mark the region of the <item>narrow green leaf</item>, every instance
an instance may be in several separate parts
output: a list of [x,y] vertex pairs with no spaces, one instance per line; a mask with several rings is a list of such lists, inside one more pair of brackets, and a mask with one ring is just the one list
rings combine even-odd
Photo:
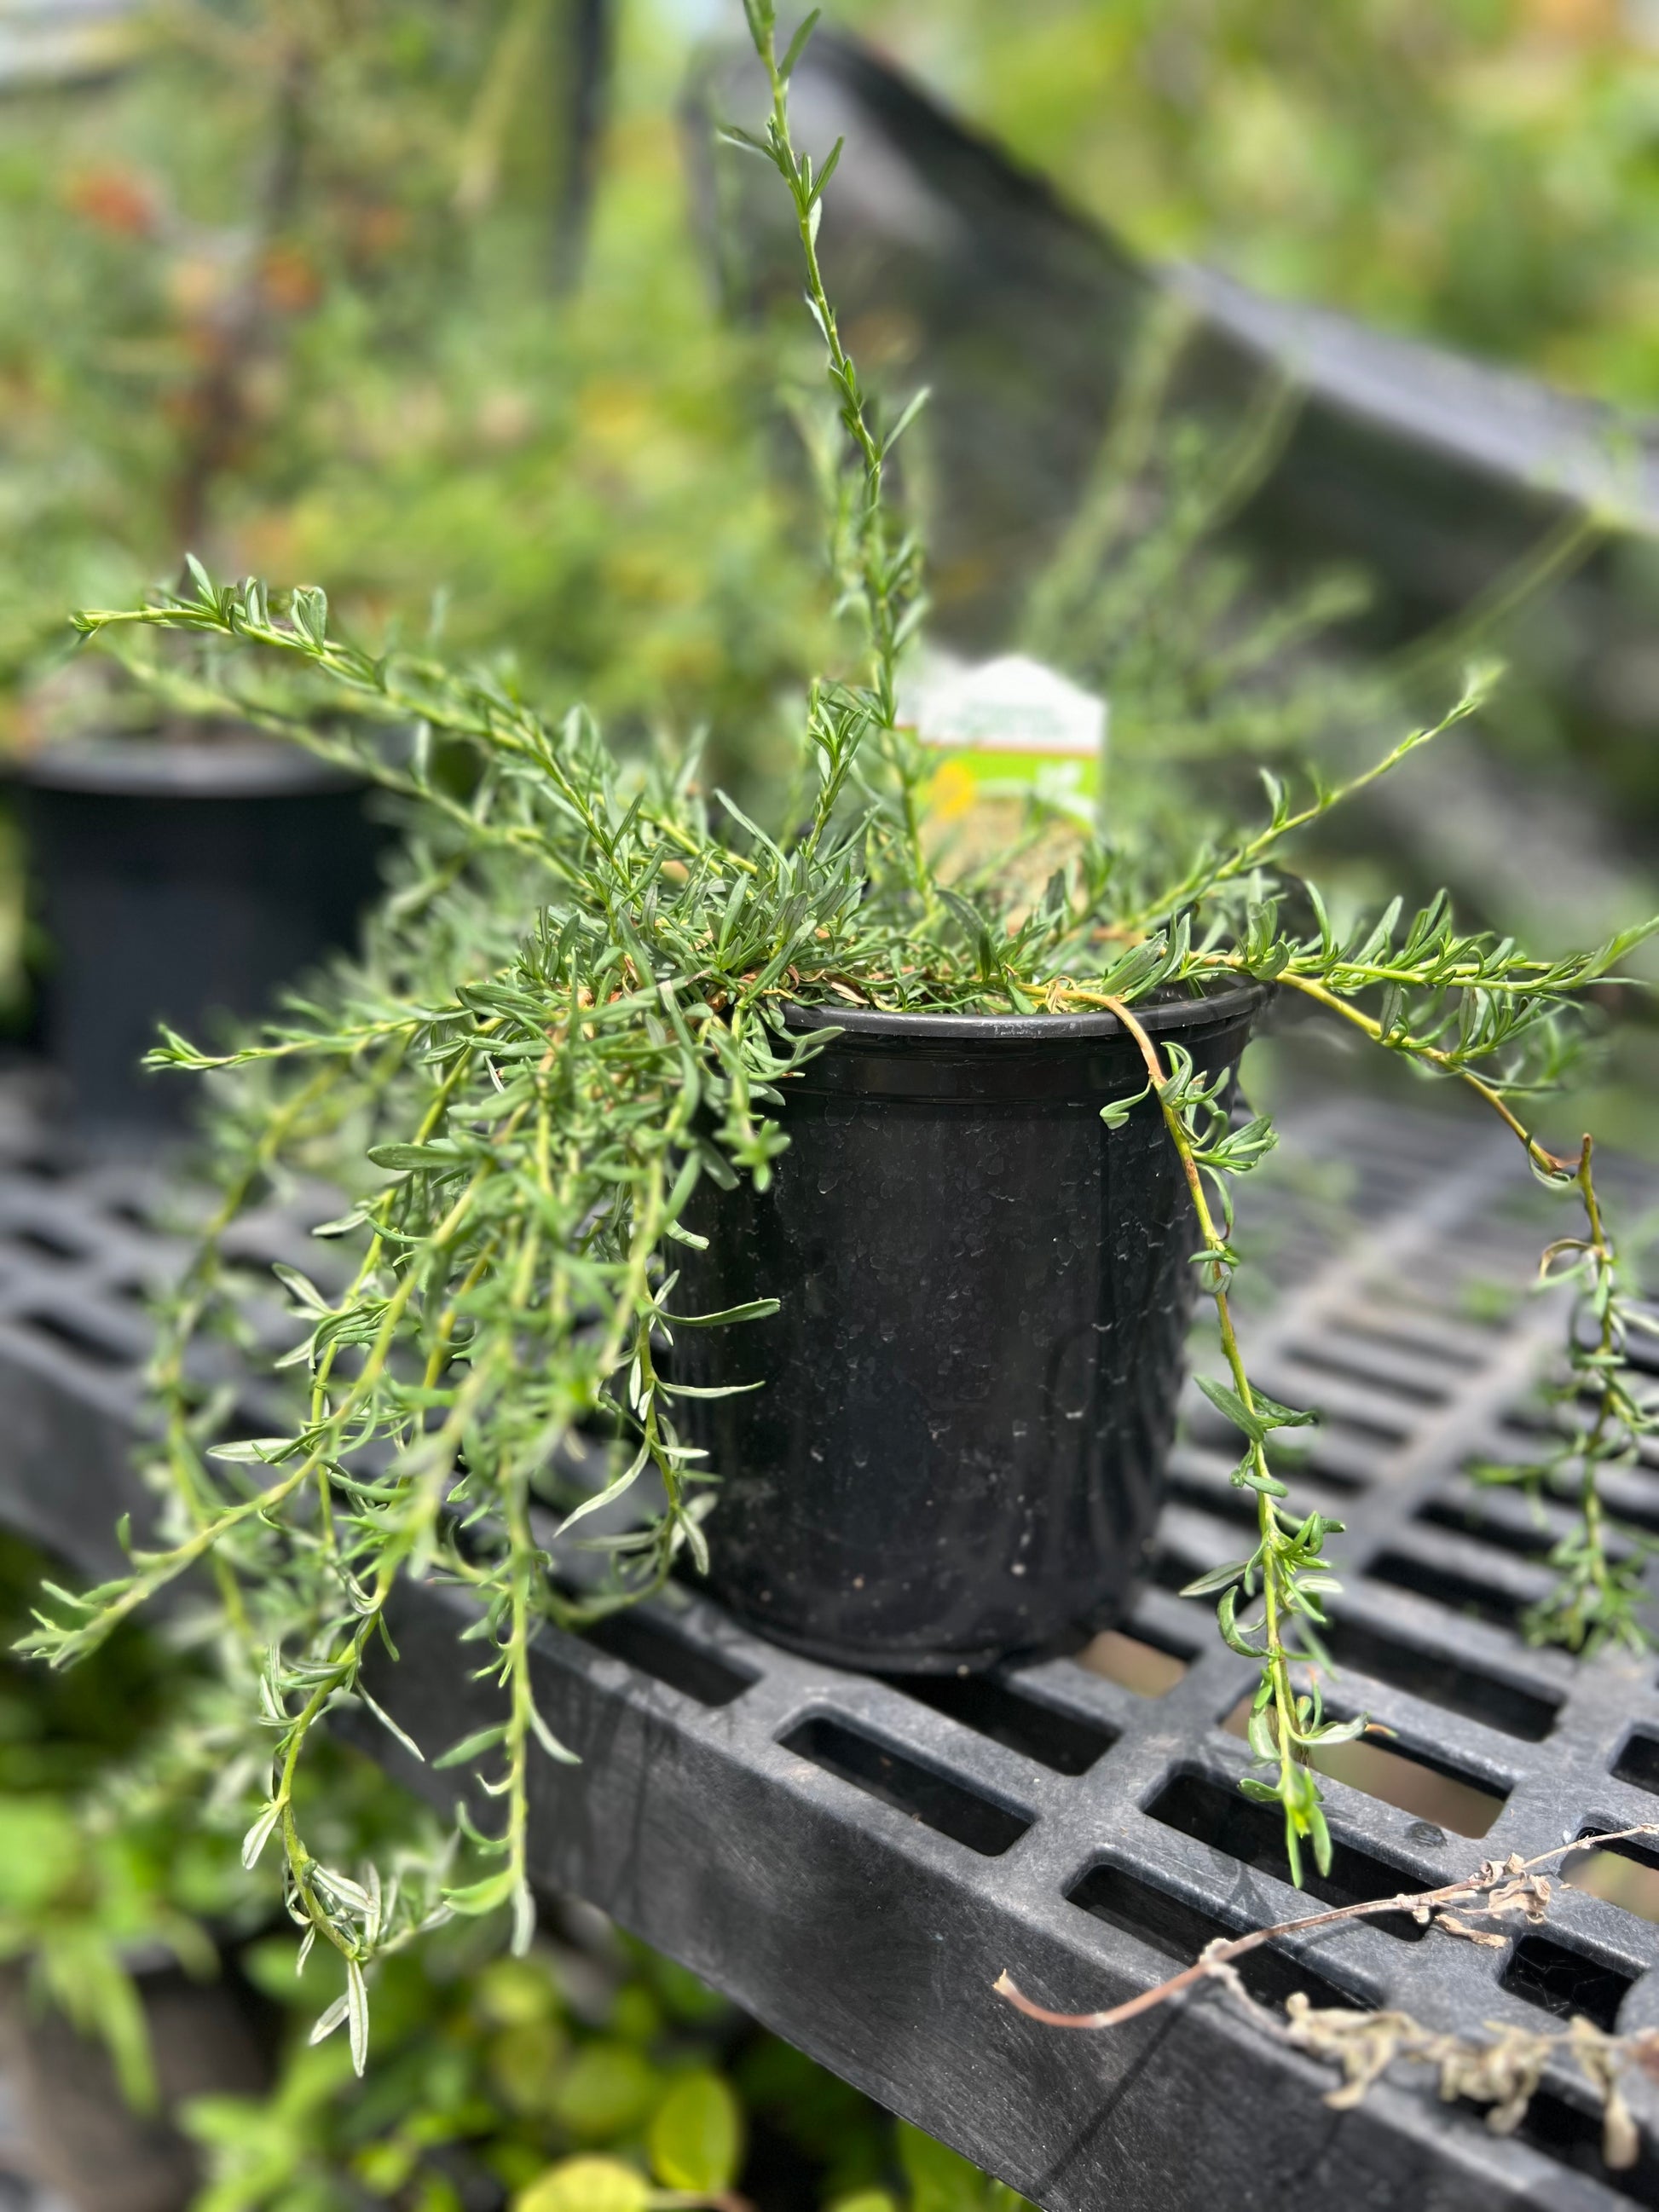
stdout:
[[764,1388],[763,1380],[744,1383],[720,1386],[696,1386],[663,1382],[658,1385],[664,1394],[673,1397],[704,1400],[716,1400],[739,1395],[745,1395]]
[[779,74],[783,81],[787,82],[805,48],[820,18],[821,9],[816,6],[805,17],[792,39],[779,65]]
[[389,1143],[368,1147],[366,1156],[372,1164],[397,1173],[428,1170],[449,1170],[465,1163],[469,1156],[452,1143],[439,1141],[421,1144],[410,1143]]
[[1328,1723],[1301,1738],[1306,1745],[1328,1745],[1356,1741],[1365,1734],[1369,1725],[1368,1718],[1363,1715],[1349,1721]]
[[350,2051],[354,2072],[360,2079],[365,2071],[368,2051],[369,2025],[368,1999],[362,1969],[356,1958],[347,1958],[346,1967],[348,1979],[347,2001]]
[[445,1888],[442,1900],[453,1911],[465,1917],[482,1917],[502,1908],[511,1900],[516,1887],[516,1879],[510,1869],[460,1888]]
[[781,1302],[775,1297],[758,1298],[718,1312],[693,1316],[664,1314],[663,1319],[675,1327],[714,1327],[772,1317],[781,1310]]
[[1253,1442],[1261,1443],[1267,1433],[1269,1424],[1245,1405],[1232,1387],[1207,1377],[1198,1376],[1195,1379],[1198,1389],[1217,1410]]
[[273,1802],[265,1807],[246,1833],[241,1848],[241,1863],[244,1869],[251,1872],[257,1863],[267,1842],[281,1818],[283,1808],[280,1802]]
[[1238,1581],[1250,1563],[1248,1559],[1216,1566],[1183,1586],[1179,1593],[1181,1596],[1189,1598],[1206,1596],[1219,1592]]
[[355,1693],[374,1717],[386,1730],[416,1761],[425,1764],[424,1755],[410,1735],[405,1731],[358,1681],[355,1686]]
[[460,1741],[431,1762],[434,1769],[444,1769],[469,1762],[502,1742],[506,1735],[505,1723],[498,1723],[479,1730]]
[[293,1439],[289,1437],[265,1437],[235,1441],[208,1446],[208,1455],[216,1460],[232,1464],[247,1464],[272,1465],[276,1460],[293,1449]]
[[1237,1586],[1227,1589],[1220,1599],[1217,1610],[1218,1626],[1224,1642],[1232,1650],[1254,1661],[1260,1660],[1263,1655],[1259,1648],[1247,1641],[1243,1631],[1235,1623],[1235,1611],[1239,1594]]

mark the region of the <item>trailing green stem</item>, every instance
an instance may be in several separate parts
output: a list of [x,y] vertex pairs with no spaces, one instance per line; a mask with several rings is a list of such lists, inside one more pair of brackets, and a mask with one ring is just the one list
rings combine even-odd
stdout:
[[[1297,1658],[1320,1657],[1318,1648],[1299,1649],[1290,1640],[1292,1623],[1323,1625],[1320,1598],[1337,1586],[1322,1567],[1322,1540],[1342,1524],[1314,1514],[1297,1525],[1285,1516],[1280,1502],[1288,1493],[1268,1464],[1267,1439],[1274,1430],[1304,1419],[1252,1388],[1234,1324],[1228,1288],[1236,1258],[1212,1211],[1200,1159],[1212,1149],[1195,1119],[1214,1106],[1215,1090],[1194,1082],[1190,1063],[1167,1071],[1147,1030],[1125,1003],[1102,998],[1136,1042],[1186,1181],[1203,1246],[1197,1262],[1216,1314],[1218,1338],[1231,1380],[1231,1391],[1200,1385],[1245,1437],[1244,1456],[1231,1480],[1256,1496],[1258,1543],[1252,1557],[1198,1578],[1185,1595],[1220,1593],[1217,1616],[1224,1640],[1261,1668],[1247,1735],[1255,1757],[1276,1772],[1272,1784],[1249,1780],[1250,1794],[1271,1798],[1281,1808],[1291,1879],[1301,1886],[1301,1842],[1310,1841],[1321,1873],[1330,1869],[1331,1843],[1317,1786],[1306,1762],[1314,1746],[1352,1739],[1365,1723],[1323,1723],[1317,1691],[1298,1692],[1290,1672]],[[1248,1604],[1259,1587],[1263,1607],[1261,1621],[1249,1626],[1237,1618],[1241,1592]]]

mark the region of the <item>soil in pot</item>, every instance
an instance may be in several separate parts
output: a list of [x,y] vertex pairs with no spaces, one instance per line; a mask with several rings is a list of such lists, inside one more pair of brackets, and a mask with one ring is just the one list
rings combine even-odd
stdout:
[[139,1064],[163,1021],[198,1043],[216,1041],[228,1018],[258,1014],[278,987],[354,937],[361,911],[377,887],[376,858],[386,834],[367,816],[362,786],[294,746],[243,734],[207,744],[131,738],[46,746],[14,769],[29,851],[33,906],[46,947],[40,978],[41,1041],[49,1060],[68,1078],[78,1115],[94,1128],[165,1132],[186,1119],[197,1086],[144,1073]]
[[[1196,1281],[1197,1231],[1179,1163],[1152,1099],[1109,1131],[1099,1109],[1143,1088],[1146,1073],[1135,1044],[1112,1015],[996,1018],[793,1009],[791,1023],[843,1030],[787,1089],[782,1120],[791,1139],[768,1192],[702,1190],[689,1225],[709,1239],[706,1252],[684,1249],[675,1307],[690,1314],[776,1296],[781,1312],[764,1322],[677,1334],[677,1374],[701,1387],[765,1381],[739,1397],[683,1400],[684,1425],[721,1480],[710,1533],[714,1593],[744,1621],[785,1644],[843,1664],[896,1671],[981,1668],[1007,1656],[1073,1650],[1123,1617],[1158,1514]],[[1182,1043],[1209,1075],[1235,1066],[1266,992],[1249,985],[1137,1011],[1156,1038]]]

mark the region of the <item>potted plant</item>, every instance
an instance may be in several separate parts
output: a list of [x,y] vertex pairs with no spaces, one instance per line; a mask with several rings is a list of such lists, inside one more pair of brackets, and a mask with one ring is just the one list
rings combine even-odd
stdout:
[[[896,665],[921,618],[921,552],[889,502],[889,460],[908,416],[879,429],[822,284],[814,241],[830,173],[793,147],[787,87],[811,21],[779,57],[769,0],[748,0],[773,109],[755,150],[788,191],[846,452],[836,481],[835,569],[866,654],[861,674],[816,681],[805,702],[796,787],[774,831],[702,787],[696,750],[623,760],[580,709],[551,726],[507,684],[409,653],[368,654],[331,636],[322,592],[208,584],[147,606],[77,617],[89,638],[157,629],[201,642],[221,708],[362,766],[416,809],[420,829],[363,957],[323,998],[225,1056],[168,1036],[158,1064],[240,1072],[216,1127],[223,1200],[163,1317],[165,1528],[120,1577],[51,1607],[33,1649],[64,1663],[198,1565],[216,1576],[227,1669],[272,1768],[246,1850],[281,1852],[295,1920],[345,1960],[346,1990],[319,2028],[347,2022],[359,2064],[368,2045],[368,1968],[433,1918],[512,1910],[521,1947],[533,1929],[525,1849],[529,1762],[564,1754],[534,1705],[526,1655],[543,1620],[576,1625],[693,1572],[787,1639],[879,1667],[965,1667],[1076,1639],[1124,1606],[1152,1522],[1194,1288],[1212,1301],[1224,1370],[1200,1385],[1236,1430],[1257,1531],[1250,1553],[1205,1577],[1224,1638],[1259,1664],[1248,1790],[1281,1809],[1292,1869],[1330,1853],[1312,1754],[1365,1725],[1324,1719],[1317,1682],[1331,1522],[1291,1507],[1275,1440],[1309,1419],[1253,1387],[1232,1321],[1230,1187],[1274,1141],[1268,1121],[1232,1111],[1237,1053],[1269,992],[1296,997],[1424,1072],[1469,1085],[1514,1132],[1537,1174],[1583,1201],[1586,1227],[1547,1256],[1583,1282],[1595,1328],[1573,1340],[1593,1425],[1519,1480],[1573,1486],[1583,1511],[1536,1632],[1577,1644],[1639,1638],[1629,1554],[1612,1543],[1596,1476],[1647,1425],[1621,1365],[1626,1314],[1589,1145],[1560,1159],[1527,1131],[1514,1103],[1561,1069],[1575,1006],[1642,933],[1556,961],[1457,926],[1444,899],[1341,926],[1287,868],[1289,841],[1471,711],[1481,686],[1345,785],[1297,799],[1269,779],[1265,819],[1224,839],[1080,833],[1067,860],[1033,892],[1016,848],[952,877],[927,823],[927,761],[896,716]],[[483,1763],[504,1816],[494,1835],[467,1828],[469,1858],[383,1887],[313,1851],[295,1795],[309,1744],[340,1701],[375,1705],[363,1670],[403,1577],[439,1571],[468,1589],[501,1718],[447,1755]],[[286,1434],[217,1443],[195,1352],[216,1333],[251,1340],[232,1230],[243,1207],[298,1171],[341,1187],[325,1286],[286,1267],[300,1390]],[[362,736],[377,722],[416,732],[399,761]]]
[[[18,493],[58,564],[118,573],[142,543],[145,564],[176,565],[179,546],[224,544],[228,505],[295,429],[287,398],[307,325],[324,306],[347,203],[365,220],[364,187],[383,218],[396,213],[384,178],[318,176],[319,76],[329,58],[319,31],[268,9],[222,37],[204,149],[200,66],[168,115],[168,169],[103,158],[53,175],[62,204],[29,212],[58,248],[51,279],[66,323],[50,367],[39,360],[40,287],[27,284],[30,321],[7,345],[38,404]],[[39,954],[37,1033],[83,1119],[100,1127],[167,1126],[182,1103],[140,1073],[141,1054],[158,1018],[196,1027],[262,1011],[277,985],[350,939],[374,882],[379,835],[364,815],[362,780],[176,699],[164,707],[127,685],[76,686],[40,672],[34,577],[20,580],[3,654],[24,681],[8,768],[27,842]],[[72,393],[73,465],[57,454],[47,392]],[[226,222],[225,152],[245,163],[252,138],[254,182]],[[135,411],[129,367],[111,372],[111,361],[133,362],[156,385]],[[55,512],[52,465],[76,483],[70,514]],[[191,210],[205,171],[218,222],[204,224]],[[163,42],[145,74],[180,66]],[[47,486],[31,480],[46,447]],[[48,138],[47,174],[64,151]]]

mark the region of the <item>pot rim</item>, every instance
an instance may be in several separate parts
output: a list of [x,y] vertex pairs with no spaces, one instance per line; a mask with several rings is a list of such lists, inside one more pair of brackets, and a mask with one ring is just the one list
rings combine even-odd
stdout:
[[[836,1028],[850,1036],[896,1041],[1054,1045],[1113,1039],[1128,1035],[1118,1016],[1106,1010],[1085,1014],[983,1015],[890,1011],[786,1002],[781,1011],[787,1026],[799,1030]],[[1273,992],[1271,984],[1248,978],[1206,995],[1138,1005],[1135,1017],[1151,1035],[1239,1018],[1258,1011]]]
[[159,738],[147,736],[64,738],[12,757],[3,764],[5,777],[27,788],[132,798],[216,799],[296,794],[361,787],[362,778],[276,736],[240,732],[233,737],[198,741]]

